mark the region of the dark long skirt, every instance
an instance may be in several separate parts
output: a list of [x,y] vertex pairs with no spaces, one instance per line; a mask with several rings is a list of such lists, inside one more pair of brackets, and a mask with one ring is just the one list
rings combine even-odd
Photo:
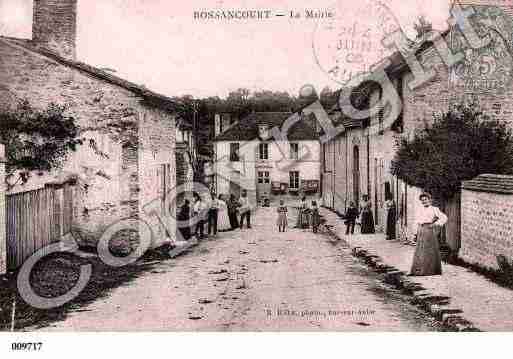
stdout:
[[417,233],[417,242],[410,274],[417,276],[421,276],[438,275],[442,274],[441,258],[437,236],[435,234],[435,228],[430,225],[419,226]]
[[393,207],[388,210],[387,214],[386,237],[389,241],[396,238],[396,228],[395,224],[396,220],[396,212],[395,207]]
[[189,240],[191,237],[191,231],[190,227],[180,227],[179,230],[184,240]]
[[301,209],[298,209],[298,213],[296,225],[296,228],[303,228],[301,229],[309,228],[309,220],[310,214],[308,210],[303,209],[299,208]]
[[311,218],[310,220],[312,228],[316,232],[320,224],[320,217],[319,210],[317,209],[311,211]]
[[236,211],[228,211],[230,225],[232,230],[235,229],[239,228],[239,225],[237,213]]
[[371,211],[363,211],[361,217],[361,233],[364,234],[374,234],[375,232],[374,222],[373,215]]

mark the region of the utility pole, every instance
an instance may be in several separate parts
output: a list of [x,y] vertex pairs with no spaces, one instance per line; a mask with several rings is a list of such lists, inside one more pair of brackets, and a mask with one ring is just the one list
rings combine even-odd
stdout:
[[191,147],[191,154],[193,166],[193,172],[194,182],[196,182],[197,178],[198,165],[197,162],[197,147],[196,149],[198,135],[197,130],[198,126],[197,125],[198,101],[193,100],[192,104],[193,114],[193,133]]

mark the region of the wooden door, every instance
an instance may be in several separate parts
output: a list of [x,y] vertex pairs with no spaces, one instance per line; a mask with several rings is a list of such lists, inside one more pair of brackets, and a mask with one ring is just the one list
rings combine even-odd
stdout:
[[271,188],[271,182],[270,175],[269,171],[258,171],[257,176],[257,202],[261,202],[263,198],[270,198]]

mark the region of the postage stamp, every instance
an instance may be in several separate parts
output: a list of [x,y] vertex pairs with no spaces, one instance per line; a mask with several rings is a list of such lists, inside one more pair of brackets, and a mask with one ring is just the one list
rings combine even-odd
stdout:
[[498,6],[475,6],[471,20],[479,36],[490,36],[490,45],[476,49],[470,47],[461,31],[454,31],[451,40],[451,48],[453,52],[464,52],[464,60],[454,67],[454,88],[469,92],[495,92],[500,93],[506,91],[510,84],[513,77],[513,18]]

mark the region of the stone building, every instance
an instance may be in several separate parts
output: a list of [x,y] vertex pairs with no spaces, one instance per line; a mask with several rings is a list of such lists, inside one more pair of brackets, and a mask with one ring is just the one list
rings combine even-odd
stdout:
[[192,162],[196,156],[196,151],[195,140],[192,132],[192,126],[187,122],[181,119],[179,119],[176,126],[176,147],[175,151],[176,161],[176,183],[177,189],[176,200],[176,204],[180,205],[186,197],[187,193],[191,193],[193,190],[193,185],[194,175]]
[[[387,196],[393,197],[396,202],[400,216],[399,225],[408,227],[409,212],[413,209],[408,207],[408,198],[412,198],[416,194],[401,181],[390,174],[391,162],[395,153],[394,149],[396,139],[405,132],[405,115],[407,108],[403,107],[397,119],[387,126],[383,122],[382,113],[368,119],[358,120],[346,115],[338,104],[327,113],[336,127],[342,126],[344,130],[337,136],[322,145],[323,170],[322,183],[324,205],[344,214],[350,202],[354,202],[358,207],[363,195],[368,195],[372,203],[375,223],[378,231],[383,230],[384,216],[384,203]],[[405,64],[400,54],[396,53],[389,58],[391,64],[386,68],[386,72],[400,97],[404,99],[404,77],[407,76]],[[367,83],[361,85],[366,88],[359,97],[369,97],[371,105],[378,98],[380,89]]]
[[[35,107],[43,109],[51,103],[67,106],[66,114],[75,118],[81,129],[81,136],[86,139],[86,143],[68,157],[61,173],[77,175],[78,181],[74,189],[73,212],[73,227],[81,242],[91,244],[111,225],[126,217],[143,219],[152,226],[157,240],[164,238],[164,231],[155,218],[149,216],[147,208],[168,209],[170,200],[166,194],[175,186],[175,124],[176,104],[169,98],[115,76],[111,73],[77,61],[76,56],[77,0],[34,0],[33,39],[23,39],[0,37],[0,101],[4,106],[14,106],[16,101],[26,99]],[[174,228],[168,228],[168,233],[175,233]],[[165,221],[166,225],[173,226],[172,221]]]
[[[460,1],[463,7],[473,5],[475,13],[471,19],[481,37],[490,34],[491,42],[479,49],[471,49],[466,45],[458,28],[452,27],[440,35],[453,53],[464,52],[464,60],[449,68],[432,41],[416,45],[407,56],[416,59],[426,71],[433,69],[435,75],[420,86],[412,89],[410,84],[414,76],[404,56],[399,51],[389,57],[385,73],[393,85],[401,103],[399,114],[391,123],[383,123],[383,113],[379,112],[370,118],[363,120],[355,120],[340,110],[340,105],[328,112],[334,124],[344,126],[344,130],[338,136],[323,144],[323,201],[325,205],[343,213],[351,200],[358,203],[363,193],[368,195],[373,204],[373,210],[378,231],[383,230],[385,197],[389,196],[395,200],[398,209],[397,230],[403,237],[412,237],[414,213],[420,204],[418,199],[421,189],[409,186],[390,174],[390,166],[396,150],[396,140],[403,136],[409,137],[432,122],[434,113],[447,112],[453,104],[476,102],[486,115],[513,126],[513,86],[511,82],[513,66],[513,39],[510,31],[513,27],[513,2],[505,1],[498,6],[490,6],[493,1],[475,0]],[[355,91],[356,97],[364,97],[372,106],[381,95],[381,88],[364,81]],[[455,250],[459,249],[459,220],[451,221],[451,217],[446,229],[451,235],[450,245]],[[454,212],[453,218],[459,215],[459,199],[455,198],[455,203],[449,203],[446,210]]]
[[462,232],[460,257],[467,262],[476,264],[482,267],[497,270],[508,270],[507,266],[511,266],[513,258],[513,176],[483,174],[462,184],[461,207],[461,224]]
[[[301,192],[317,192],[320,178],[320,145],[315,123],[310,116],[306,116],[301,113],[277,112],[261,112],[251,114],[241,120],[231,124],[226,117],[224,122],[220,117],[216,117],[215,158],[215,186],[217,194],[232,194],[239,196],[242,188],[248,191],[250,200],[254,203],[259,202],[266,198],[272,199],[274,195],[291,194],[297,194]],[[286,131],[287,139],[274,137],[274,130]],[[296,117],[299,121],[286,122]]]

